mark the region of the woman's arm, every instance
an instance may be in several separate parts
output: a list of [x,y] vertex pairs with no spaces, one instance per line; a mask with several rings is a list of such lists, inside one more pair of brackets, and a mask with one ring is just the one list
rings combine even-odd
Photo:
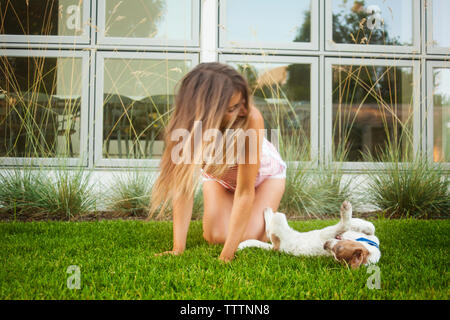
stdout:
[[239,195],[235,194],[233,203],[231,216],[230,218],[228,235],[221,253],[219,259],[220,259],[226,262],[232,260],[239,244],[241,241],[249,220],[254,199],[254,185],[253,187],[253,191],[249,190],[245,190]]
[[190,222],[192,216],[193,206],[193,197],[189,198],[183,197],[182,196],[173,200],[173,251],[181,253],[185,250],[186,244],[187,235]]
[[182,253],[185,250],[186,244],[187,235],[192,214],[193,206],[193,197],[190,198],[181,196],[180,197],[173,199],[173,247],[171,251],[166,251],[161,254],[173,254],[177,255]]
[[255,108],[254,114],[250,116],[249,123],[249,129],[253,129],[256,136],[257,147],[256,151],[256,163],[251,163],[252,158],[249,151],[253,151],[249,144],[255,142],[255,139],[247,139],[245,146],[245,164],[238,164],[237,186],[234,196],[232,210],[229,224],[228,235],[224,245],[223,249],[219,258],[224,261],[228,261],[232,260],[239,244],[242,240],[243,236],[248,224],[255,196],[255,188],[254,184],[259,170],[260,162],[260,155],[262,146],[263,134],[264,124],[263,118],[259,111]]

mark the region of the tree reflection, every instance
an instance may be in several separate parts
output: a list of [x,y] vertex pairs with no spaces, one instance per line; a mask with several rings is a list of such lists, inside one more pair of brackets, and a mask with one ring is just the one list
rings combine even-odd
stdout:
[[[374,15],[373,11],[369,13],[367,9],[374,6],[366,7],[365,0],[355,1],[349,13],[343,10],[337,13],[333,13],[332,23],[333,37],[333,41],[337,43],[356,44],[367,44],[390,45],[402,45],[398,37],[390,37],[388,30],[388,26],[382,18],[375,27],[370,28],[371,24],[370,17]],[[348,0],[341,0],[343,8],[347,4]]]

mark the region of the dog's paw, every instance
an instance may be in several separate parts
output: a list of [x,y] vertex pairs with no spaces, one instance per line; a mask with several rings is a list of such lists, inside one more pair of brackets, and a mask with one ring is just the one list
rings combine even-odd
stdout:
[[343,210],[347,211],[352,209],[351,203],[350,202],[346,200],[346,201],[343,202],[341,206],[341,210]]
[[255,240],[246,240],[242,242],[238,245],[238,246],[237,250],[241,250],[249,247],[254,247],[255,245]]
[[341,219],[348,221],[351,219],[352,215],[352,206],[350,202],[346,200],[342,203],[340,211],[341,215]]
[[268,243],[263,242],[258,240],[253,239],[249,239],[242,242],[238,245],[238,250],[243,250],[241,249],[249,248],[253,247],[260,248],[268,250],[272,249],[272,245]]

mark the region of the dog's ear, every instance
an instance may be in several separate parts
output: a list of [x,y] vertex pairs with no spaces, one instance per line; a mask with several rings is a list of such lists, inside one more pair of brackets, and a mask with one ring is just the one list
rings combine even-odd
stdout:
[[357,269],[362,263],[364,259],[364,254],[362,249],[355,249],[352,255],[352,257],[350,261],[350,265],[352,269]]

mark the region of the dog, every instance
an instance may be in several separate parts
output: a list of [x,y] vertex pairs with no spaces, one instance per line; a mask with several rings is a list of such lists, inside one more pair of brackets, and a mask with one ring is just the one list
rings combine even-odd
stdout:
[[352,218],[352,207],[349,201],[344,201],[340,209],[341,220],[335,225],[307,232],[299,232],[289,227],[285,214],[278,212],[274,213],[271,208],[264,208],[264,216],[267,236],[272,243],[268,243],[253,239],[244,241],[239,244],[238,250],[250,247],[255,247],[283,252],[298,256],[321,256],[332,255],[337,261],[347,263],[353,270],[362,265],[376,264],[382,256],[379,247],[379,240],[375,235],[375,228],[372,223],[362,219],[356,218]]

